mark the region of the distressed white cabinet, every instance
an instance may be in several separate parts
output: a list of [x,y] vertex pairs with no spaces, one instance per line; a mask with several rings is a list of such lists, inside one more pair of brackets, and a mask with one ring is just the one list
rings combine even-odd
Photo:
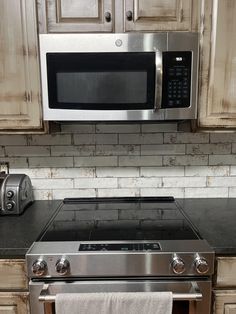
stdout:
[[199,11],[198,12],[199,1],[189,0],[38,0],[39,29],[41,33],[70,32],[117,32],[140,31],[156,31],[171,30],[186,31],[197,30]]
[[75,32],[113,32],[113,0],[38,0],[38,9],[39,25],[40,33]]
[[197,30],[198,10],[199,1],[185,0],[125,0],[125,10],[126,14],[125,21],[125,31],[156,31],[167,30],[172,31],[176,30],[181,31],[188,31]]
[[200,66],[201,70],[200,77],[199,117],[199,126],[203,128],[227,128],[236,127],[236,42],[235,38],[236,30],[236,0],[205,0],[202,7],[201,44],[201,51]]
[[36,7],[34,0],[1,0],[0,3],[0,131],[15,130],[33,130],[42,128],[42,121],[40,97],[40,82],[38,58]]
[[236,314],[236,257],[218,257],[216,263],[217,261],[217,270],[215,286],[214,293],[213,291],[214,296],[213,313],[216,314]]
[[25,260],[23,260],[15,259],[17,260],[5,259],[0,260],[0,314],[29,314],[29,302],[28,283],[27,278],[25,272]]

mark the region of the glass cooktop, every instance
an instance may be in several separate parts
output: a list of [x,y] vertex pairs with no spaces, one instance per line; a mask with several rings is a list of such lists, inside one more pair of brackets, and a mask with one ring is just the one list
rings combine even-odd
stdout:
[[196,230],[173,197],[149,197],[137,198],[91,198],[65,199],[59,207],[56,214],[46,229],[39,238],[38,241],[87,241],[138,240],[178,240],[199,239],[200,237]]

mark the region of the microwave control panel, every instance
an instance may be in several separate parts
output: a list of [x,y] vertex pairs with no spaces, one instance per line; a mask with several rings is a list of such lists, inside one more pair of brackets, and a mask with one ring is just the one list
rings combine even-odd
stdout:
[[170,52],[163,52],[163,80],[162,103],[162,108],[183,108],[190,107],[191,89],[191,73],[192,55],[192,51],[172,51]]

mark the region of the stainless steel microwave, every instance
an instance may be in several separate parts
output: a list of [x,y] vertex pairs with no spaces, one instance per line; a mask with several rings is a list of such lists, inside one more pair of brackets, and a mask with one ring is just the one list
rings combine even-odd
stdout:
[[197,112],[198,53],[198,34],[185,32],[167,32],[163,33],[93,34],[40,34],[40,53],[42,88],[43,111],[45,120],[68,121],[125,121],[172,120],[195,119]]

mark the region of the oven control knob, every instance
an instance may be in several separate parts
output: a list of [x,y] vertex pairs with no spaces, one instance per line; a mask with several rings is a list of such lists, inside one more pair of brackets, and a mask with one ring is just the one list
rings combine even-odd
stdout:
[[59,260],[58,260],[56,264],[56,272],[60,275],[64,275],[68,274],[68,273],[70,269],[70,265],[69,261],[63,258]]
[[176,274],[182,274],[185,270],[185,264],[183,260],[179,257],[175,256],[177,257],[174,257],[171,264],[173,272]]
[[204,274],[208,272],[209,268],[209,266],[207,262],[204,258],[200,257],[197,257],[195,260],[195,267],[196,271],[200,274]]
[[40,259],[39,259],[35,261],[32,266],[32,272],[37,276],[42,276],[46,273],[47,269],[47,265],[46,262]]

